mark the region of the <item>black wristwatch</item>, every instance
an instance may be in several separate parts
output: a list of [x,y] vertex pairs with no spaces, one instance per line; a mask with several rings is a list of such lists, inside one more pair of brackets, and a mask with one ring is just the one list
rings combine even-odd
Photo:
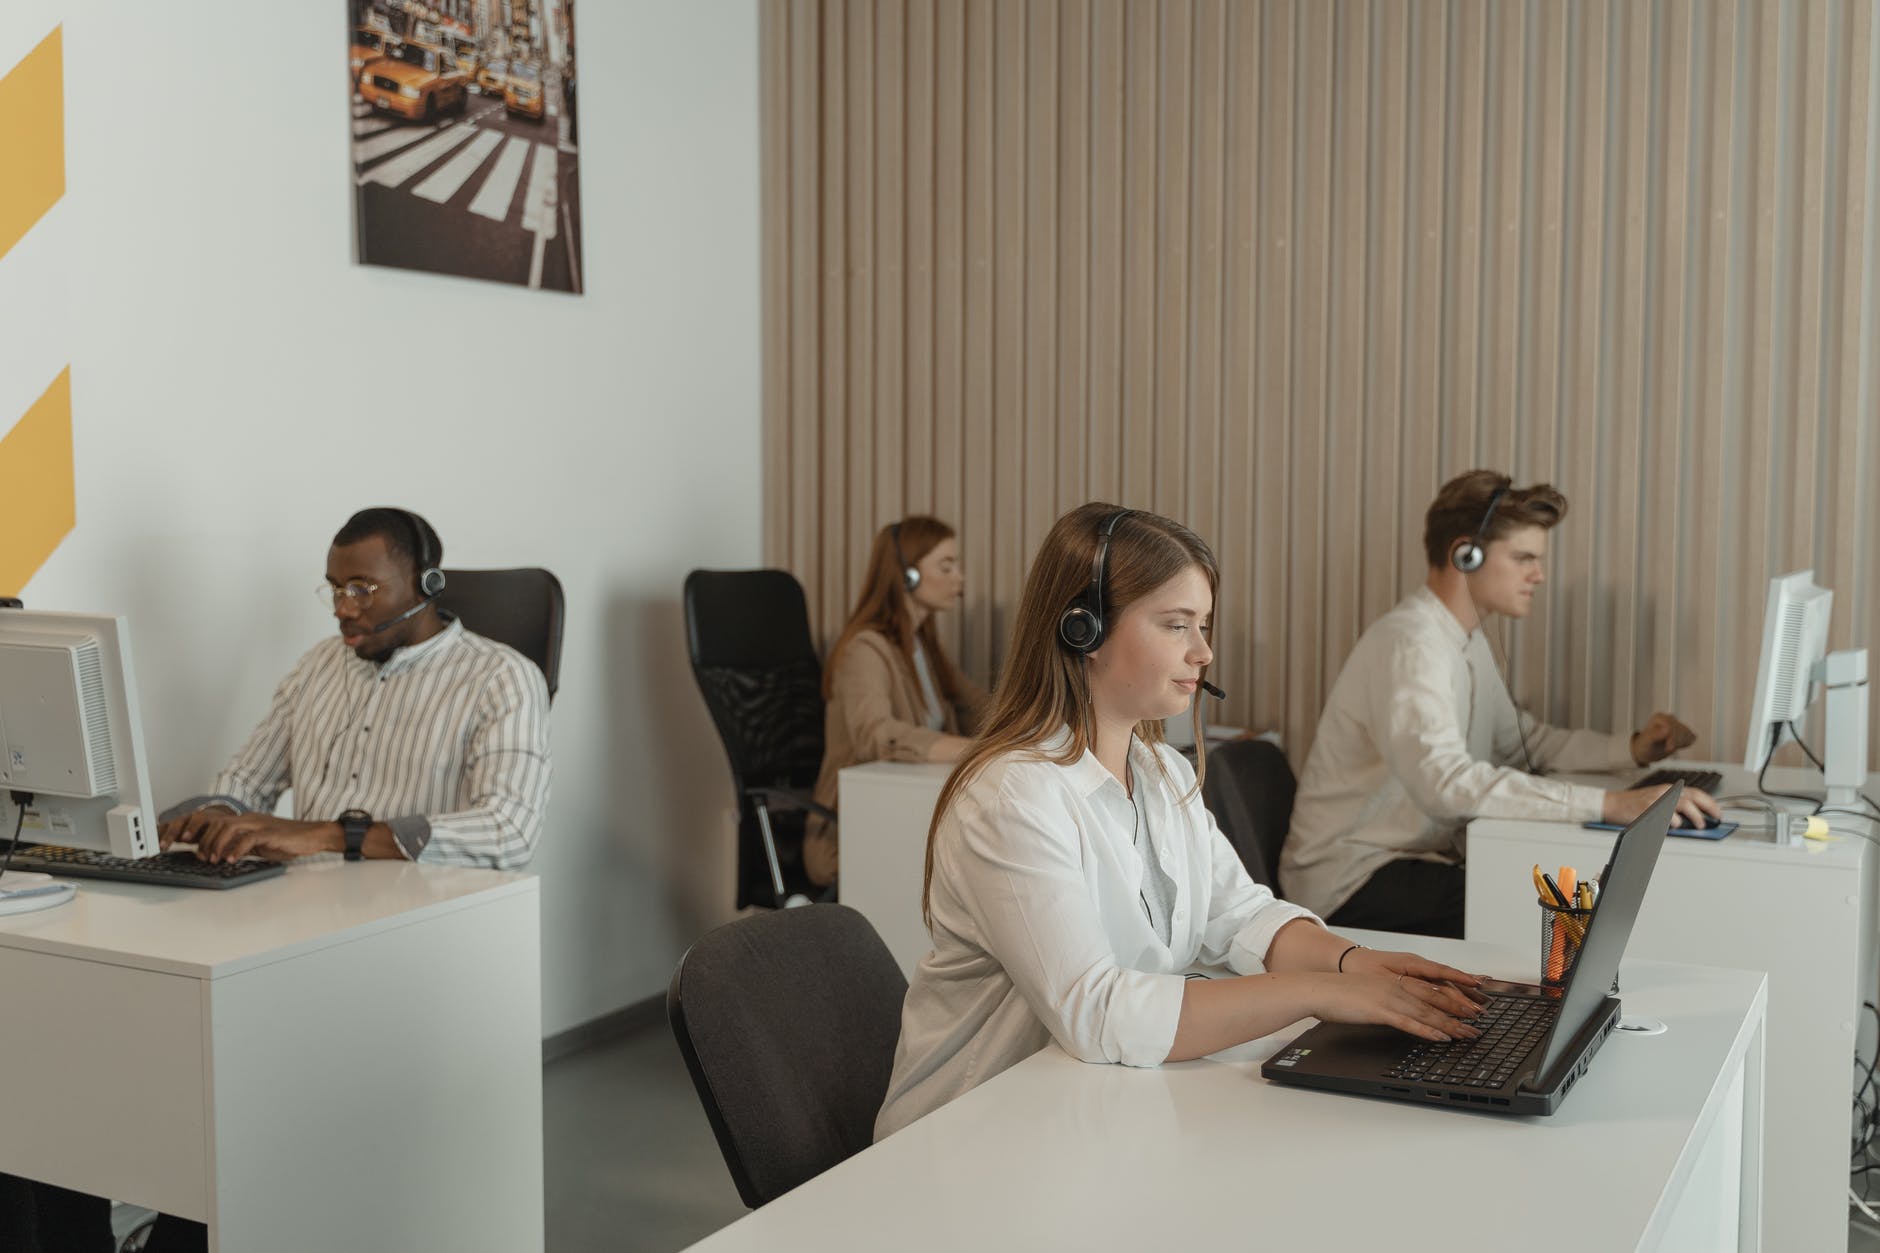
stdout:
[[368,831],[374,820],[369,813],[358,809],[348,809],[339,815],[338,819],[343,831],[345,844],[344,855],[346,861],[363,860],[363,847]]

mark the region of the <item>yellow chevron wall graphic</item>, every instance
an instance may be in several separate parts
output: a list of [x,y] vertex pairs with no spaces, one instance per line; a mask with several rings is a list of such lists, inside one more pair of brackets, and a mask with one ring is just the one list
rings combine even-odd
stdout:
[[[0,413],[7,432],[0,440],[0,482],[8,485],[0,497],[0,595],[17,595],[75,524],[75,506],[69,365],[60,368],[25,414]],[[0,78],[0,260],[25,238],[63,196],[65,188],[62,28],[57,28]],[[32,301],[37,293],[0,290],[0,299]],[[16,362],[5,369],[32,368]]]

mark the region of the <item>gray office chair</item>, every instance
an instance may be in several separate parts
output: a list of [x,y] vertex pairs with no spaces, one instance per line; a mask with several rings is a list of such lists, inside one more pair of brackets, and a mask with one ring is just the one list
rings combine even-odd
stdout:
[[1252,879],[1279,892],[1278,869],[1296,792],[1296,780],[1281,748],[1263,740],[1236,740],[1209,748],[1202,800],[1235,849]]
[[754,914],[719,927],[698,940],[683,957],[668,988],[667,1009],[674,1034],[740,1196],[752,1209],[763,1205],[868,1146],[889,1081],[907,983],[892,955],[866,919],[848,906],[832,905]]
[[564,616],[564,599],[561,585],[554,574],[539,567],[489,570],[445,569],[446,587],[436,600],[440,609],[461,619],[470,630],[516,649],[543,670],[551,700],[557,692]]

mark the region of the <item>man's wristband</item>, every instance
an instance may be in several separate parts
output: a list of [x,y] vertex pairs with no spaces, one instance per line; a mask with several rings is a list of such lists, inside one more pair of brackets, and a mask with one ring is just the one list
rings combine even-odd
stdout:
[[1344,961],[1350,952],[1365,947],[1364,945],[1354,943],[1342,952],[1337,962],[1337,972],[1342,974]]

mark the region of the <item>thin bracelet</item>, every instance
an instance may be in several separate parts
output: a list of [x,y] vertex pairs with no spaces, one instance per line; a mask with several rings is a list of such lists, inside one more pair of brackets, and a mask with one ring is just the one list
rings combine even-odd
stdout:
[[1365,947],[1364,945],[1354,943],[1341,953],[1337,963],[1337,972],[1342,974],[1344,960],[1348,956],[1350,952]]

